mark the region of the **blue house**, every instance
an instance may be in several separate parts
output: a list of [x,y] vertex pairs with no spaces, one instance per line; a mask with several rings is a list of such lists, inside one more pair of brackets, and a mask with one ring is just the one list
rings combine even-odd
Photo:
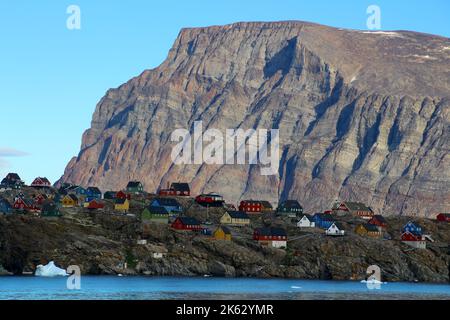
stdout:
[[12,207],[10,203],[5,199],[4,198],[0,198],[0,214],[11,214],[12,212]]
[[102,193],[99,188],[95,187],[88,187],[86,190],[86,201],[89,202],[93,200],[97,200],[102,198]]
[[423,231],[421,226],[416,223],[409,221],[408,223],[404,225],[402,229],[402,233],[408,232],[412,234],[417,236],[421,236]]
[[316,213],[313,217],[313,221],[315,222],[315,226],[324,229],[328,229],[334,223],[334,219],[333,218],[330,214]]
[[150,207],[164,207],[168,212],[173,213],[182,213],[183,209],[181,205],[175,199],[171,198],[154,198],[150,203]]

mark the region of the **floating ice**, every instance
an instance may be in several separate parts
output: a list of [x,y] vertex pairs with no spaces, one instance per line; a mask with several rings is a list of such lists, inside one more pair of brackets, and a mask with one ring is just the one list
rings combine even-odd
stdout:
[[374,279],[369,279],[371,280],[362,280],[361,283],[372,284],[386,284],[386,282],[382,282],[378,280]]
[[47,265],[38,265],[35,272],[35,276],[47,277],[64,276],[68,276],[67,271],[58,267],[54,264],[54,261],[50,261]]

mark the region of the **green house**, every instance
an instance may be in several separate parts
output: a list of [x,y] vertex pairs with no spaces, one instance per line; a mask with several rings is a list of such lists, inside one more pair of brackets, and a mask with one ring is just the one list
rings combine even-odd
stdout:
[[285,215],[289,217],[298,217],[302,215],[303,213],[303,209],[299,202],[295,200],[287,200],[280,203],[277,209],[277,214],[280,215]]
[[142,183],[138,181],[130,181],[127,185],[126,190],[127,192],[136,194],[143,193],[144,191]]
[[62,216],[59,210],[59,207],[53,202],[47,202],[43,204],[41,211],[41,216],[44,217],[58,217]]
[[142,211],[141,216],[142,221],[147,222],[149,222],[168,223],[169,219],[169,212],[163,207],[157,207],[151,206],[147,208],[146,208]]

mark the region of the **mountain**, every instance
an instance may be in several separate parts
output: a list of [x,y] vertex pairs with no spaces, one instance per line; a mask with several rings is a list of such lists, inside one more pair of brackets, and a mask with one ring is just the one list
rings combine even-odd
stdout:
[[[405,31],[394,32],[345,30],[310,23],[290,21],[286,22],[235,23],[230,25],[182,29],[166,59],[159,67],[146,71],[117,88],[109,90],[97,105],[90,128],[83,134],[80,155],[70,161],[60,181],[97,186],[104,190],[124,188],[129,180],[142,180],[147,191],[153,192],[171,182],[188,181],[194,194],[215,191],[223,194],[227,201],[234,202],[247,198],[264,199],[277,203],[279,199],[296,198],[310,212],[328,209],[335,199],[363,201],[379,213],[428,216],[450,210],[450,125],[450,38]],[[174,165],[170,156],[175,143],[169,139],[173,130],[181,128],[192,129],[196,120],[203,120],[203,129],[276,128],[280,130],[280,157],[278,174],[261,176],[259,165]]]

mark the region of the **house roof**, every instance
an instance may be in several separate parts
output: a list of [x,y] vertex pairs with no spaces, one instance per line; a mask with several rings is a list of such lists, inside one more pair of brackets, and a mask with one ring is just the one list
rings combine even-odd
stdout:
[[256,231],[259,235],[268,236],[287,236],[287,235],[286,231],[282,228],[276,227],[268,227],[264,228],[259,228],[255,229],[255,233]]
[[227,211],[231,218],[236,219],[249,219],[249,217],[245,212],[241,211]]
[[42,182],[47,184],[51,184],[49,180],[45,177],[38,177],[34,179],[32,183],[32,184],[40,180]]
[[211,192],[207,194],[203,194],[202,196],[206,196],[217,197],[221,197],[223,196],[219,194],[214,192]]
[[20,176],[16,173],[8,173],[6,177],[4,178],[11,181],[12,180],[21,180]]
[[34,203],[34,201],[32,199],[19,197],[20,198],[18,198],[15,200],[21,199],[27,206],[32,207]]
[[381,215],[375,215],[371,218],[374,219],[375,219],[382,223],[387,223],[387,222],[383,216]]
[[378,228],[374,225],[366,223],[367,224],[363,224],[364,228],[368,231],[373,232],[378,232]]
[[421,226],[417,223],[412,221],[408,221],[404,226],[404,228],[409,225],[415,226],[417,228],[421,228]]
[[6,177],[2,179],[1,184],[4,185],[16,185],[23,184],[23,182],[18,175],[19,174],[13,173],[9,173]]
[[97,187],[88,187],[86,190],[91,193],[101,194],[102,193],[101,190]]
[[354,211],[371,211],[369,212],[373,211],[367,206],[363,203],[357,202],[344,202],[344,203],[349,210]]
[[123,204],[128,200],[125,198],[119,198],[115,199],[115,204]]
[[262,201],[254,200],[244,200],[240,201],[248,204],[262,204]]
[[268,201],[263,201],[265,200],[259,202],[263,205],[261,206],[264,206],[266,208],[272,208],[272,206],[270,202]]
[[200,225],[200,223],[196,218],[190,217],[180,217],[176,219],[178,219],[183,223],[181,224],[188,225]]
[[343,228],[342,224],[338,222],[334,222],[333,224],[340,230],[343,230]]
[[83,188],[83,187],[75,185],[72,185],[65,189],[66,192],[68,193],[73,192],[84,191],[87,190]]
[[331,214],[317,213],[313,216],[316,217],[316,216],[318,217],[323,221],[334,221],[334,220]]
[[173,206],[177,207],[181,206],[178,201],[172,198],[164,198],[160,197],[162,198],[154,198],[151,203],[154,203],[156,200],[160,205],[161,206]]
[[169,214],[169,212],[165,207],[155,206],[150,206],[146,209],[152,214],[167,215]]
[[72,199],[72,200],[77,201],[78,201],[78,197],[76,195],[72,194],[70,194],[66,195]]
[[128,182],[126,189],[127,188],[136,188],[142,185],[142,183],[138,181],[132,181]]
[[172,183],[170,188],[176,191],[184,192],[186,191],[190,191],[190,188],[188,183]]
[[220,226],[220,227],[223,231],[225,234],[231,234],[231,233],[230,229],[226,226]]
[[313,216],[309,214],[304,214],[303,213],[302,218],[305,217],[307,217],[308,220],[311,221],[313,220]]
[[303,208],[297,200],[284,200],[280,205],[280,207],[289,208]]

